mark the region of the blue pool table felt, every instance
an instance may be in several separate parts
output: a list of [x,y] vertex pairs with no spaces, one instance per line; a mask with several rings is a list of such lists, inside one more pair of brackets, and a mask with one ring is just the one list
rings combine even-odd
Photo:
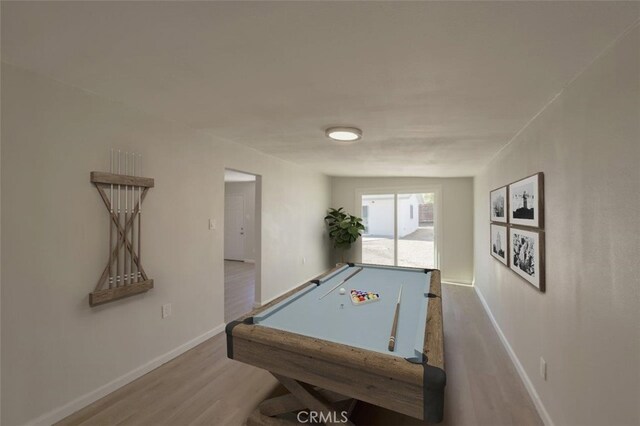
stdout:
[[[421,363],[427,314],[427,294],[430,288],[431,273],[425,273],[421,270],[377,267],[364,265],[356,265],[352,267],[346,265],[323,279],[320,285],[311,284],[275,305],[258,314],[254,318],[255,323],[264,326],[404,358]],[[380,293],[380,301],[356,306],[351,303],[349,292],[353,289]],[[403,288],[396,341],[395,352],[388,351],[388,345],[398,294],[402,283]],[[323,295],[338,283],[356,271],[359,266],[364,269],[321,300]],[[346,288],[346,295],[339,294],[339,288]]]

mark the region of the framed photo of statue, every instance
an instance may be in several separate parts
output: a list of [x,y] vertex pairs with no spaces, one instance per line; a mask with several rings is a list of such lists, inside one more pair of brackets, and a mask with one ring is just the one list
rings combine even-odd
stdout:
[[491,255],[506,266],[509,266],[509,252],[508,248],[509,242],[507,226],[493,223],[490,226],[490,249]]
[[545,262],[544,239],[544,232],[540,230],[515,227],[511,226],[509,229],[509,237],[510,267],[513,271],[542,292],[545,292]]
[[544,204],[543,181],[543,173],[540,172],[510,184],[508,188],[509,202],[508,201],[509,223],[513,225],[526,226],[537,228],[544,228]]
[[490,192],[490,220],[493,222],[503,223],[507,223],[508,201],[508,191],[507,186],[503,186],[494,190]]

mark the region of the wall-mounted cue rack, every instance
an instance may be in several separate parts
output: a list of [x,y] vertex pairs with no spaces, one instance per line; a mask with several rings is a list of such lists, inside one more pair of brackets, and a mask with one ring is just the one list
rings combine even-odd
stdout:
[[149,278],[141,263],[141,242],[142,204],[149,189],[154,187],[154,179],[141,176],[141,155],[111,151],[110,172],[91,171],[90,180],[95,186],[109,214],[109,258],[94,290],[89,295],[89,306],[96,306],[147,291],[153,288],[153,279]]

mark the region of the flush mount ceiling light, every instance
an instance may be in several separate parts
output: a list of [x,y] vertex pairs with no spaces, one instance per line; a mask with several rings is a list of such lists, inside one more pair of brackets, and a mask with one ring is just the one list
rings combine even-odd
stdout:
[[350,142],[359,140],[362,136],[362,132],[360,129],[352,127],[333,127],[326,129],[325,133],[327,137],[333,140],[343,142]]

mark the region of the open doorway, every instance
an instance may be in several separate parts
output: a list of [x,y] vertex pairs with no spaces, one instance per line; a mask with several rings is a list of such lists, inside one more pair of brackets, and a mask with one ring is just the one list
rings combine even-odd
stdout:
[[252,174],[229,169],[225,169],[224,226],[224,299],[225,318],[226,322],[236,319],[251,310],[260,296],[259,291],[260,249],[259,249],[261,192],[259,176]]

